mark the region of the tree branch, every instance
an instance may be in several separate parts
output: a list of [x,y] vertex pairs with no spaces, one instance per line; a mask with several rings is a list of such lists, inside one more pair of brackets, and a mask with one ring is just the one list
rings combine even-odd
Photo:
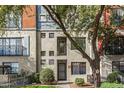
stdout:
[[93,60],[97,60],[98,63],[100,60],[99,54],[97,48],[96,42],[98,34],[99,25],[100,21],[100,19],[104,10],[105,5],[101,5],[101,6],[100,10],[96,16],[95,22],[95,26],[93,34],[92,43],[92,48],[94,53],[95,59]]
[[[85,52],[77,43],[77,41],[76,43],[67,31],[59,15],[59,13],[58,15],[55,11],[54,13],[55,9],[54,11],[50,6],[44,6],[46,5],[42,6],[45,8],[50,15],[53,20],[59,25],[63,32],[70,41],[74,46],[82,55],[82,56],[88,60],[91,66],[93,65],[93,61],[92,58],[89,57]],[[54,18],[53,15],[51,14],[51,10],[54,15]],[[48,9],[48,7],[49,7],[49,8]],[[57,19],[57,20],[56,21],[56,19]]]

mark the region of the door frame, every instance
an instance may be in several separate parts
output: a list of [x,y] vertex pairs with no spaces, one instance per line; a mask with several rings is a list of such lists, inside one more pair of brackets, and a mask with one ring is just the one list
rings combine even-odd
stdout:
[[[65,60],[59,59],[61,60],[57,60],[57,80],[60,81],[66,81],[67,79],[67,60]],[[60,63],[64,63],[65,65],[65,79],[59,79],[59,65]],[[61,62],[62,61],[64,62]]]

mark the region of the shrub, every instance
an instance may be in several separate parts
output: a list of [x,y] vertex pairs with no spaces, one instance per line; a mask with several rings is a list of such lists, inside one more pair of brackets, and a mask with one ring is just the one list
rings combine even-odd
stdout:
[[79,86],[83,86],[84,82],[85,83],[83,78],[76,78],[75,80],[75,84],[77,84]]
[[40,83],[39,77],[39,73],[33,73],[30,77],[30,82],[33,83]]
[[46,84],[52,84],[52,83],[54,80],[54,74],[53,70],[52,70],[48,68],[44,68],[46,69],[42,69],[40,73],[40,79],[41,83]]
[[116,82],[117,84],[118,80],[118,77],[119,73],[117,72],[114,72],[110,73],[107,77],[107,81],[111,83],[112,83]]

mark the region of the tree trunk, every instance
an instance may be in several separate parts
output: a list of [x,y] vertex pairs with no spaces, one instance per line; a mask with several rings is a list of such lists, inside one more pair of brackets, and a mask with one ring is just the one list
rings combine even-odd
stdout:
[[94,84],[95,89],[96,88],[100,87],[101,80],[100,73],[100,62],[96,62],[98,63],[94,66],[97,68],[92,68],[93,78]]
[[94,73],[93,71],[93,75],[94,85],[95,88],[100,87],[100,81],[101,83],[100,76],[100,71],[98,74],[96,69]]

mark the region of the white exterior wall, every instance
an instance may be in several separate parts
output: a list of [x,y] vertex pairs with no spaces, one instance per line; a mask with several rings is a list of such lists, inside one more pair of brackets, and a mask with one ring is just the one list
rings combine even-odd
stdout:
[[[75,78],[79,77],[84,78],[87,83],[87,75],[89,75],[90,74],[91,76],[91,69],[89,63],[85,58],[82,58],[82,57],[79,52],[80,51],[75,50],[71,50],[71,44],[69,40],[67,38],[67,55],[63,56],[57,56],[57,37],[64,36],[65,36],[62,31],[57,31],[59,32],[52,30],[48,31],[41,31],[41,33],[46,33],[46,37],[45,38],[41,38],[41,49],[42,51],[46,51],[46,56],[42,56],[41,59],[45,59],[46,61],[46,65],[44,65],[44,67],[48,67],[54,70],[55,76],[56,81],[57,79],[57,60],[63,59],[61,60],[67,60],[67,81],[72,82],[76,79]],[[86,74],[80,75],[71,75],[71,62],[86,62]],[[86,50],[86,51],[88,55],[92,55],[89,53],[92,52],[88,50],[90,50],[90,42],[89,44],[87,38],[86,39]],[[49,65],[49,59],[54,59],[54,65]],[[54,38],[49,38],[49,33],[54,33]],[[49,56],[49,51],[54,51],[54,56]],[[85,37],[87,37],[88,36],[86,35],[82,35]]]
[[26,71],[29,72],[36,72],[36,31],[34,30],[32,31],[6,31],[4,35],[0,37],[22,37],[29,36],[30,38],[29,42],[30,40],[29,56],[0,56],[0,65],[2,65],[2,62],[18,62],[19,64],[20,73],[22,69],[26,72]]

